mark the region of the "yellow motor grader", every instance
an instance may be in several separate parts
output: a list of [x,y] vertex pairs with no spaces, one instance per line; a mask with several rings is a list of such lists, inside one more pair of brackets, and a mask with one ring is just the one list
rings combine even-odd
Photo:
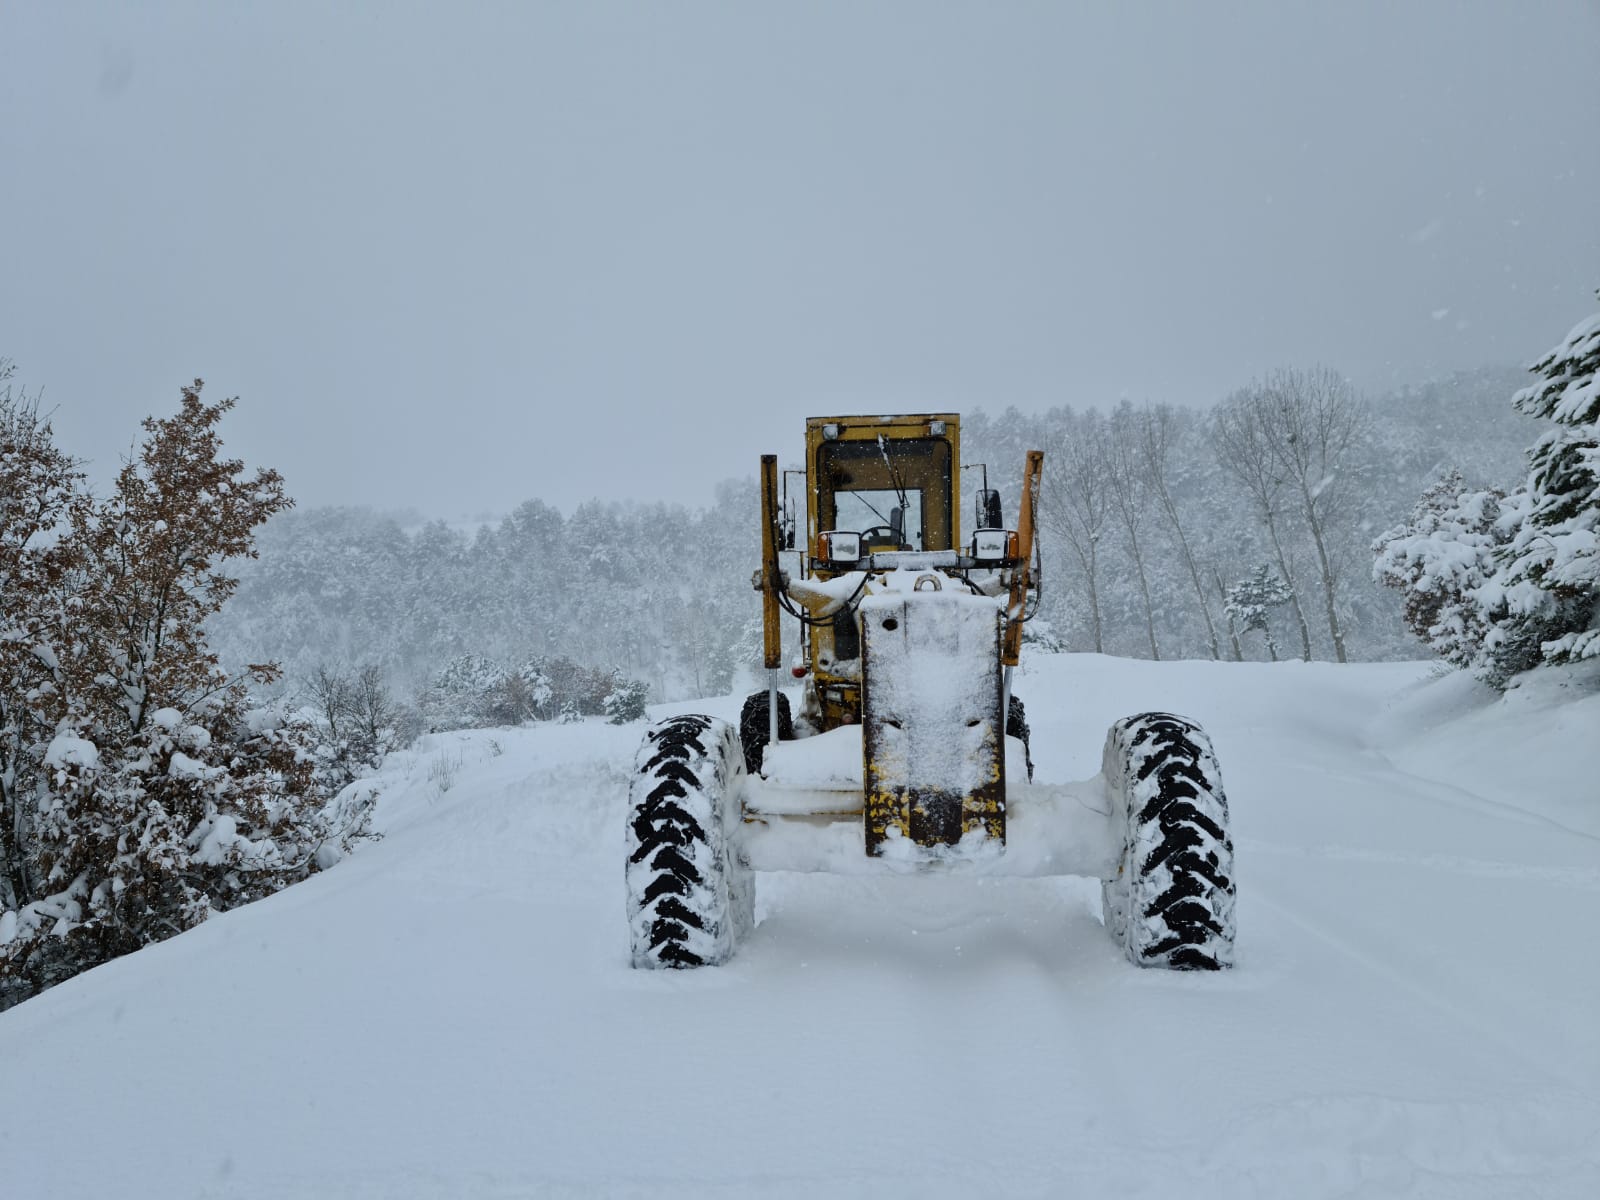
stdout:
[[[698,715],[678,715],[650,727],[635,763],[626,836],[631,959],[635,967],[689,967],[724,963],[753,925],[753,871],[778,870],[854,873],[959,870],[998,875],[1084,875],[1101,878],[1105,924],[1135,964],[1180,969],[1214,969],[1232,965],[1234,890],[1227,804],[1210,742],[1195,723],[1169,713],[1147,712],[1115,722],[1106,738],[1101,775],[1075,784],[1033,782],[1026,711],[1010,690],[1026,621],[1038,603],[1039,566],[1033,526],[1044,456],[1027,453],[1014,529],[981,465],[970,530],[962,529],[960,417],[946,414],[809,418],[804,469],[779,474],[776,455],[761,457],[761,564],[752,581],[761,595],[767,688],[747,698],[738,724]],[[799,628],[799,712],[778,684],[784,614]],[[797,475],[804,498],[804,538],[789,481]]]

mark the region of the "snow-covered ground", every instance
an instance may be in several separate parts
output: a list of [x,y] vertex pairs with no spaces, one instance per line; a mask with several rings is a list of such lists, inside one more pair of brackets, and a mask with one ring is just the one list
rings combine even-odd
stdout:
[[[756,931],[730,966],[696,973],[630,971],[621,884],[622,806],[640,726],[568,725],[432,736],[385,767],[379,822],[388,837],[309,883],[75,980],[0,1016],[0,1194],[7,1197],[924,1196],[1596,1197],[1600,1190],[1600,688],[1595,672],[1550,674],[1503,700],[1421,665],[1149,663],[1063,655],[1033,662],[1016,687],[1028,702],[1040,780],[1093,776],[1106,727],[1116,715],[1166,707],[1199,719],[1213,735],[1233,808],[1239,888],[1238,968],[1220,976],[1139,971],[1123,960],[1100,928],[1098,886],[1088,881],[763,875]],[[674,708],[737,711],[734,698]]]

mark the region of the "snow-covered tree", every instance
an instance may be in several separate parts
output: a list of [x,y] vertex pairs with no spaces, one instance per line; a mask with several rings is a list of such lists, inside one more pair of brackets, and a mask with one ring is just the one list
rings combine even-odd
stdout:
[[508,672],[489,657],[479,654],[464,654],[450,659],[434,676],[423,696],[423,709],[426,723],[433,730],[471,728],[503,723],[514,723],[518,718],[503,722],[494,719],[495,694],[506,686]]
[[1141,600],[1146,639],[1152,659],[1159,661],[1160,655],[1155,629],[1155,619],[1146,561],[1148,554],[1148,537],[1144,536],[1148,509],[1152,496],[1150,465],[1145,456],[1145,427],[1150,419],[1149,409],[1137,409],[1124,400],[1113,410],[1108,426],[1105,467],[1112,510],[1121,529],[1128,555],[1132,562]]
[[1366,407],[1343,378],[1325,367],[1308,370],[1282,369],[1232,395],[1217,411],[1213,441],[1225,466],[1247,491],[1272,545],[1280,575],[1292,591],[1290,602],[1300,629],[1304,657],[1311,656],[1310,639],[1287,539],[1298,534],[1308,546],[1321,585],[1324,612],[1335,659],[1344,663],[1348,656],[1340,609],[1346,542],[1337,537],[1340,529],[1351,526],[1353,493],[1347,485],[1352,447],[1365,436],[1368,419]]
[[1368,418],[1366,407],[1347,381],[1333,370],[1320,367],[1307,370],[1280,370],[1266,381],[1272,451],[1293,495],[1298,517],[1311,541],[1323,593],[1324,610],[1336,661],[1348,661],[1339,603],[1344,564],[1335,536],[1337,528],[1348,521],[1347,502],[1350,498],[1348,455],[1353,443],[1364,434]]
[[[650,682],[653,698],[676,699],[756,687],[745,632],[759,629],[759,602],[747,584],[759,556],[754,479],[719,484],[713,505],[695,510],[670,505],[599,504],[568,515],[532,499],[501,521],[469,531],[409,514],[386,515],[351,509],[296,511],[275,518],[261,532],[262,559],[242,566],[240,592],[213,624],[213,643],[234,670],[262,655],[282,659],[299,680],[325,662],[378,662],[398,690],[420,694],[451,659],[472,652],[500,665],[542,662],[553,694],[533,715],[554,720],[570,691],[585,714],[600,713],[610,668]],[[1333,657],[1331,644],[1316,641],[1327,592],[1313,535],[1301,514],[1305,498],[1271,457],[1253,477],[1273,504],[1270,524],[1207,442],[1208,415],[1180,407],[1143,426],[1156,442],[1143,456],[1153,500],[1140,540],[1156,638],[1164,655],[1240,654],[1220,612],[1228,585],[1262,560],[1291,570],[1313,628],[1290,643]],[[1377,401],[1374,432],[1353,441],[1330,488],[1307,472],[1308,492],[1326,518],[1323,542],[1336,583],[1335,615],[1352,659],[1414,654],[1398,595],[1370,581],[1367,571],[1337,573],[1344,558],[1405,518],[1440,462],[1458,463],[1471,478],[1504,479],[1528,441],[1526,419],[1505,403],[1514,371],[1489,370],[1445,377]],[[969,470],[982,463],[1014,515],[1024,450],[1046,449],[1046,476],[1037,531],[1046,580],[1041,613],[1074,648],[1140,653],[1151,637],[1135,561],[1092,453],[1108,422],[1103,412],[1058,408],[1042,413],[964,413],[962,463]],[[1280,639],[1299,622],[1282,613],[1273,625]]]
[[1374,580],[1400,591],[1404,597],[1404,618],[1408,628],[1442,659],[1460,668],[1477,664],[1491,626],[1480,592],[1494,573],[1496,548],[1504,544],[1508,534],[1501,523],[1504,492],[1467,489],[1460,471],[1452,469],[1424,492],[1407,521],[1374,540]]
[[1111,514],[1110,459],[1109,437],[1104,417],[1094,410],[1075,416],[1067,410],[1059,413],[1060,427],[1052,433],[1047,451],[1038,518],[1042,529],[1062,539],[1070,548],[1083,581],[1095,653],[1104,652],[1104,623],[1101,597],[1102,541]]
[[611,724],[620,725],[642,720],[646,717],[646,701],[648,686],[640,681],[624,679],[619,676],[612,691],[605,698],[603,704],[605,714]]
[[563,656],[536,657],[511,670],[480,653],[454,657],[433,679],[422,700],[426,721],[434,730],[520,724],[532,721],[609,714],[608,699],[619,693],[630,695],[636,691],[641,705],[648,686],[628,678],[619,670],[584,667]]
[[1284,580],[1273,574],[1268,564],[1259,564],[1249,577],[1239,581],[1228,589],[1225,612],[1243,633],[1258,631],[1262,633],[1271,661],[1278,662],[1278,647],[1270,626],[1270,611],[1289,602],[1293,593]]
[[420,730],[421,716],[394,698],[377,663],[368,663],[355,671],[323,664],[302,685],[308,719],[315,732],[311,739],[322,789],[333,795],[358,778],[377,768],[389,752],[411,744]]
[[1213,563],[1211,570],[1212,580],[1217,590],[1219,598],[1224,607],[1224,616],[1227,622],[1227,631],[1234,661],[1243,661],[1243,653],[1239,636],[1240,632],[1236,615],[1227,611],[1228,597],[1228,589],[1221,569]]
[[61,680],[54,633],[61,602],[59,583],[75,565],[78,547],[57,535],[87,501],[75,462],[55,445],[50,422],[39,414],[37,399],[13,388],[11,362],[0,359],[0,495],[0,707],[0,912],[17,911],[41,895],[36,858],[36,813],[32,800],[42,783],[44,745],[53,733],[53,711]]
[[1139,445],[1141,466],[1146,482],[1167,522],[1194,593],[1194,607],[1204,622],[1209,651],[1213,661],[1221,658],[1220,647],[1200,569],[1190,538],[1185,529],[1185,519],[1172,484],[1172,458],[1186,449],[1183,443],[1189,427],[1170,405],[1147,406],[1139,412]]
[[1066,652],[1067,644],[1050,621],[1042,617],[1036,616],[1027,620],[1023,626],[1022,639],[1024,646],[1032,648],[1041,653],[1056,654]]
[[[225,675],[207,645],[204,627],[235,589],[226,562],[253,554],[254,529],[289,503],[277,473],[221,457],[217,425],[234,401],[205,405],[199,381],[184,391],[177,415],[144,422],[147,438],[118,475],[110,498],[69,506],[60,536],[71,557],[31,600],[48,617],[34,656],[47,664],[51,680],[35,701],[52,724],[51,737],[37,751],[43,786],[18,802],[33,805],[30,862],[37,879],[35,899],[1,915],[0,990],[14,997],[194,925],[210,913],[249,901],[305,876],[327,860],[324,852],[353,831],[331,827],[308,758],[288,727],[252,713],[243,680]],[[272,682],[277,669],[266,663],[250,670],[256,682]]]
[[477,711],[477,724],[488,726],[521,724],[535,720],[547,719],[552,715],[550,706],[554,695],[553,688],[540,660],[530,660],[515,668],[503,671],[497,680],[481,698]]
[[1544,378],[1516,394],[1512,402],[1519,411],[1555,424],[1529,451],[1526,515],[1498,556],[1500,570],[1485,599],[1505,611],[1488,647],[1502,668],[1514,667],[1536,643],[1539,660],[1555,663],[1600,656],[1600,316],[1599,312],[1574,326],[1565,339],[1530,369]]
[[1288,539],[1295,502],[1277,455],[1278,427],[1273,398],[1257,383],[1232,395],[1216,408],[1211,427],[1212,442],[1219,461],[1246,493],[1261,529],[1266,533],[1280,576],[1289,591],[1288,599],[1300,638],[1303,658],[1309,662],[1312,656],[1309,627],[1299,596],[1292,545]]
[[551,714],[550,708],[554,695],[553,687],[541,660],[533,659],[524,663],[512,673],[517,683],[518,702],[539,719],[547,719]]

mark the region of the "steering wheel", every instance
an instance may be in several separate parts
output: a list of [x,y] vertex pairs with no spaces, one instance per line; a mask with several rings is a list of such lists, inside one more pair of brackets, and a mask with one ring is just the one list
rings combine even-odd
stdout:
[[900,549],[901,545],[898,533],[891,525],[878,525],[863,531],[860,536],[863,547],[869,547],[875,544],[896,550]]

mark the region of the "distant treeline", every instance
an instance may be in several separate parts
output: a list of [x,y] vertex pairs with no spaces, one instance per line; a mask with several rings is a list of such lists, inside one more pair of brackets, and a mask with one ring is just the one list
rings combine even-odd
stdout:
[[[1368,402],[1331,371],[1280,371],[1201,411],[1144,404],[964,414],[964,461],[985,463],[1013,521],[1024,451],[1039,446],[1047,455],[1040,526],[1046,592],[1037,630],[1044,645],[1133,656],[1263,658],[1270,654],[1372,660],[1425,655],[1402,621],[1401,597],[1371,580],[1372,541],[1405,518],[1429,484],[1455,469],[1476,487],[1510,486],[1526,474],[1525,452],[1541,425],[1511,408],[1510,397],[1531,380],[1525,371],[1507,368],[1464,373]],[[530,500],[499,522],[467,531],[438,522],[416,525],[366,509],[312,509],[278,515],[261,531],[259,561],[244,564],[238,593],[212,625],[213,642],[228,663],[280,659],[291,683],[330,663],[378,664],[396,689],[421,701],[450,663],[474,655],[514,672],[529,661],[562,661],[647,684],[656,700],[726,692],[756,660],[759,606],[749,581],[759,553],[754,477],[721,483],[711,508],[591,501],[566,514],[539,499]]]

